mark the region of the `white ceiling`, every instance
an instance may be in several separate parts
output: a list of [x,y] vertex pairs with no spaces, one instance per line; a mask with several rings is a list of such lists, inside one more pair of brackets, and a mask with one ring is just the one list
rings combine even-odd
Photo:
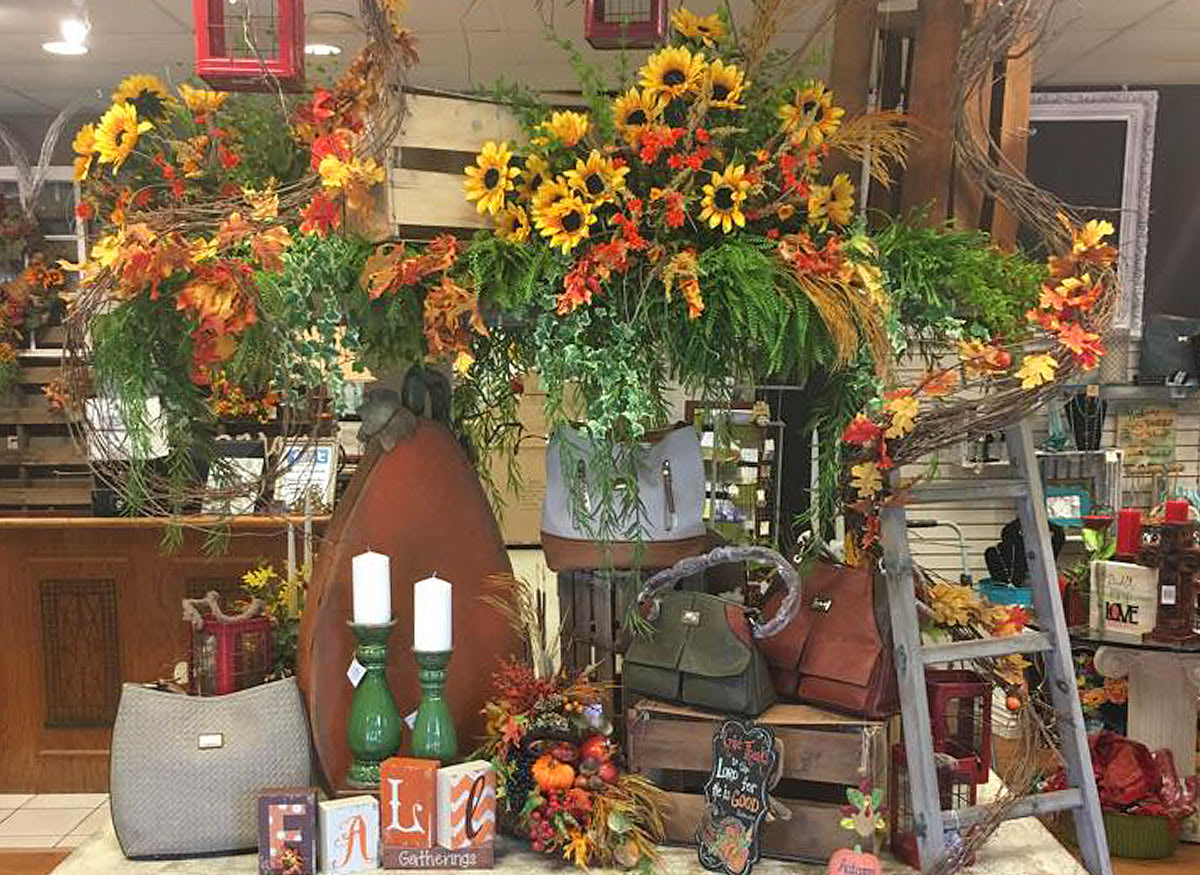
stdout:
[[[150,72],[177,81],[190,75],[192,65],[191,0],[0,0],[0,114],[54,112],[76,98],[102,104],[113,85],[129,72]],[[500,74],[549,90],[571,90],[576,81],[560,50],[543,42],[544,15],[561,35],[583,44],[581,0],[542,0],[540,14],[533,0],[410,0],[406,21],[417,34],[422,62],[413,75],[414,85],[457,90],[491,82]],[[1037,82],[1043,85],[1103,85],[1200,83],[1200,0],[1060,0],[1051,37],[1038,48]],[[90,53],[80,57],[50,56],[41,50],[41,42],[57,38],[57,20],[69,14],[83,1],[93,22]],[[824,19],[829,0],[812,0],[788,25],[778,42],[790,50],[801,46]],[[307,0],[308,16],[324,11],[355,12],[356,0]],[[343,43],[349,56],[361,36],[334,33],[319,39]],[[700,12],[714,9],[717,0],[696,0],[687,5]],[[584,46],[587,57],[614,63],[614,53],[594,53]],[[889,9],[912,7],[914,0],[890,0]],[[751,0],[736,0],[734,10],[743,14]]]

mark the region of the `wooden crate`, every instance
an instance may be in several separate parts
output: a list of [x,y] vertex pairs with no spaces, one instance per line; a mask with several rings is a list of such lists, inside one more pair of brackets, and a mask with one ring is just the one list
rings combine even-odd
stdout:
[[[771,728],[783,745],[784,775],[772,795],[792,813],[791,819],[765,822],[762,829],[763,856],[823,862],[837,849],[855,845],[859,838],[841,827],[841,806],[846,803],[846,789],[869,777],[874,786],[887,789],[887,723],[840,715],[801,704],[777,704],[754,721]],[[712,735],[726,716],[644,699],[629,709],[626,722],[627,744],[632,770],[646,774],[668,793],[667,840],[673,844],[691,845],[705,804],[703,788],[712,766]]]

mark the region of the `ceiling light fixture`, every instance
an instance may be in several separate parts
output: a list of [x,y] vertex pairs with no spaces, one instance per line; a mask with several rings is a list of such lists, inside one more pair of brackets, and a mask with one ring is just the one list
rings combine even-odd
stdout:
[[306,54],[317,56],[331,56],[340,54],[342,50],[339,46],[325,43],[307,43],[304,50]]
[[86,42],[90,29],[90,25],[87,21],[77,18],[65,18],[60,21],[60,31],[62,39],[43,43],[41,48],[48,53],[62,55],[80,55],[88,53]]

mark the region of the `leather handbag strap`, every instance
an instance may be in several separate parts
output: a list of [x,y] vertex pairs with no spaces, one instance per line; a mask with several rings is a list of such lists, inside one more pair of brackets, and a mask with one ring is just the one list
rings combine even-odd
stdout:
[[[681,580],[709,568],[728,563],[751,561],[774,565],[788,589],[774,617],[763,623],[751,621],[751,626],[754,637],[762,639],[775,635],[791,622],[799,607],[801,592],[799,575],[794,567],[779,553],[769,548],[753,546],[726,546],[716,548],[705,554],[686,558],[650,577],[644,584],[637,601],[639,606],[648,606],[660,594]],[[652,617],[657,614],[657,606],[651,608]]]

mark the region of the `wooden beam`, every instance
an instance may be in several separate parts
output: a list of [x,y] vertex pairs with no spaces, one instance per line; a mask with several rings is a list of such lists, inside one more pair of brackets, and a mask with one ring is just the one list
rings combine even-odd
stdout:
[[961,0],[920,0],[911,87],[908,109],[919,140],[911,147],[901,200],[902,211],[927,207],[929,224],[941,224],[948,215],[953,152],[954,84],[957,56],[964,26],[965,6]]
[[[1015,169],[1024,172],[1027,161],[1034,56],[1031,49],[1035,35],[1031,32],[1017,39],[1005,65],[1002,114],[999,143],[1002,160]],[[1001,202],[996,201],[991,231],[994,242],[1003,249],[1011,250],[1016,248],[1019,218]]]
[[[846,110],[848,119],[867,111],[874,53],[877,36],[878,12],[878,0],[843,0],[836,13],[830,71],[829,86],[833,91],[835,103]],[[844,154],[833,154],[828,163],[829,173],[850,172],[857,183],[859,165]]]
[[[970,229],[981,227],[984,193],[979,185],[956,164],[953,179],[953,201],[952,214],[957,227]],[[966,95],[966,121],[969,135],[985,152],[988,148],[992,102],[992,76],[988,76],[986,81]],[[968,18],[971,23],[978,21],[992,0],[974,0],[969,9]]]

